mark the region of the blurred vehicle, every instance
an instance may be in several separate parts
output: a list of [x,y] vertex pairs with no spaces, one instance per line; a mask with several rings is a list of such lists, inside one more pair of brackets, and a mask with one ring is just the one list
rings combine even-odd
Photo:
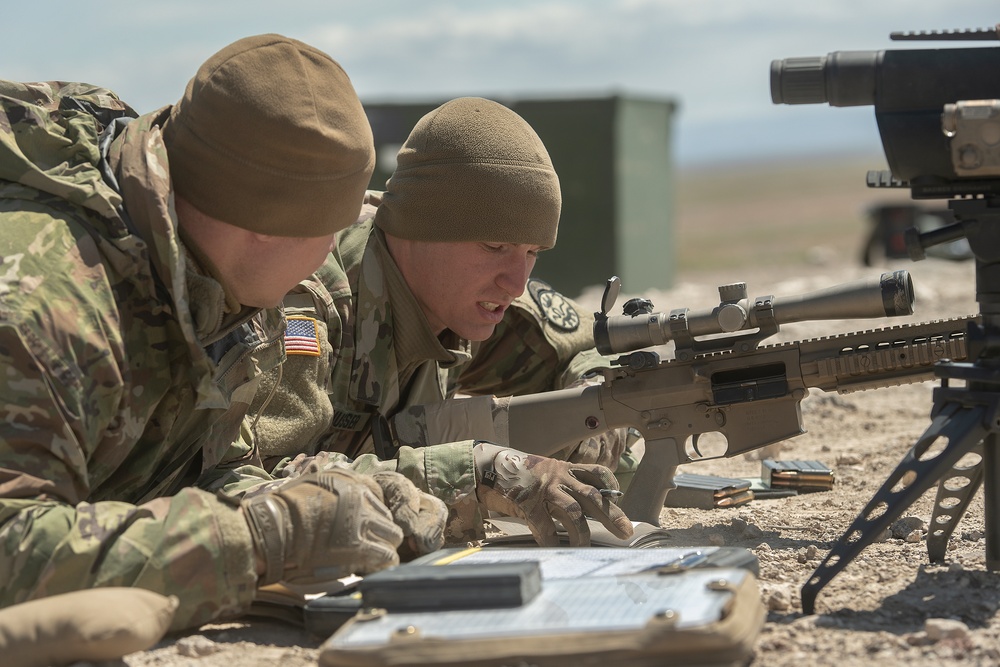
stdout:
[[[954,223],[955,219],[953,212],[946,208],[929,208],[914,204],[882,204],[870,207],[866,213],[871,225],[871,232],[863,246],[862,253],[862,263],[866,266],[872,266],[886,259],[909,258],[905,235],[906,229],[915,228],[922,233]],[[956,240],[927,248],[925,252],[927,256],[956,261],[970,260],[974,257],[967,239],[963,237]]]

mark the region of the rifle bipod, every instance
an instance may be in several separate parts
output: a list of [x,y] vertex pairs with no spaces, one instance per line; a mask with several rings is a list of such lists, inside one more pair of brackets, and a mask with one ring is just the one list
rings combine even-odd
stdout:
[[[931,414],[932,422],[831,550],[801,589],[802,612],[813,615],[817,593],[910,507],[935,482],[939,482],[927,543],[929,559],[934,563],[944,559],[948,540],[980,485],[984,486],[986,567],[990,570],[1000,570],[1000,450],[1000,326],[1000,212],[997,198],[950,201],[976,256],[976,290],[983,322],[968,324],[968,363],[942,362],[935,367],[935,375],[941,379],[941,386],[935,388]],[[950,386],[949,380],[964,381],[964,387]],[[942,447],[939,438],[948,439]]]

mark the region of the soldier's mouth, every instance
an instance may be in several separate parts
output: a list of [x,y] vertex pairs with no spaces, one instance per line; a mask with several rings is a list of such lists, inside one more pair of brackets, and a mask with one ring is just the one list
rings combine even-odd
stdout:
[[480,306],[485,309],[491,312],[497,311],[503,307],[499,304],[491,302],[479,302]]

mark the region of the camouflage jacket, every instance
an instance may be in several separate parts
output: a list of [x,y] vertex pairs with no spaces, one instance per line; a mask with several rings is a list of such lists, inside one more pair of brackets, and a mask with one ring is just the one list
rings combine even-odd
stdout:
[[190,268],[177,233],[165,154],[159,128],[169,107],[139,118],[110,91],[85,84],[0,82],[0,404],[0,605],[94,586],[135,586],[181,597],[173,628],[188,627],[247,608],[257,585],[250,534],[239,510],[192,484],[230,454],[259,375],[281,363],[283,322],[278,309],[225,314],[221,285]]
[[[608,364],[593,348],[593,318],[539,280],[531,280],[524,294],[515,300],[491,338],[481,343],[451,337],[443,343],[434,335],[386,249],[384,235],[367,218],[339,234],[336,249],[321,269],[286,298],[284,305],[289,324],[286,342],[288,357],[281,370],[266,375],[252,411],[256,413],[255,434],[262,456],[280,470],[282,458],[323,451],[344,453],[352,458],[375,451],[383,459],[392,457],[391,446],[399,444],[387,422],[410,406],[437,403],[458,394],[506,396],[564,388],[591,370]],[[455,495],[454,479],[423,480],[429,491],[444,498]],[[466,471],[455,465],[454,471],[467,479]],[[375,440],[381,430],[382,447]]]

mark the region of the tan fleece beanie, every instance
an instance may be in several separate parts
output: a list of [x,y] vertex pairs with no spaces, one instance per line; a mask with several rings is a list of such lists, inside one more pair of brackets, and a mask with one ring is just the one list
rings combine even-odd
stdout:
[[274,33],[244,38],[219,51],[201,66],[163,127],[174,190],[205,214],[233,225],[272,236],[317,237],[337,232],[356,220],[374,165],[374,145],[370,125],[347,75],[328,55],[304,43]]
[[547,248],[555,245],[561,204],[559,182],[546,149],[534,130],[518,115],[501,104],[481,98],[470,97],[452,100],[425,115],[415,126],[397,156],[397,167],[387,182],[383,200],[373,222],[388,234],[406,239],[432,241],[472,241],[539,245]]

